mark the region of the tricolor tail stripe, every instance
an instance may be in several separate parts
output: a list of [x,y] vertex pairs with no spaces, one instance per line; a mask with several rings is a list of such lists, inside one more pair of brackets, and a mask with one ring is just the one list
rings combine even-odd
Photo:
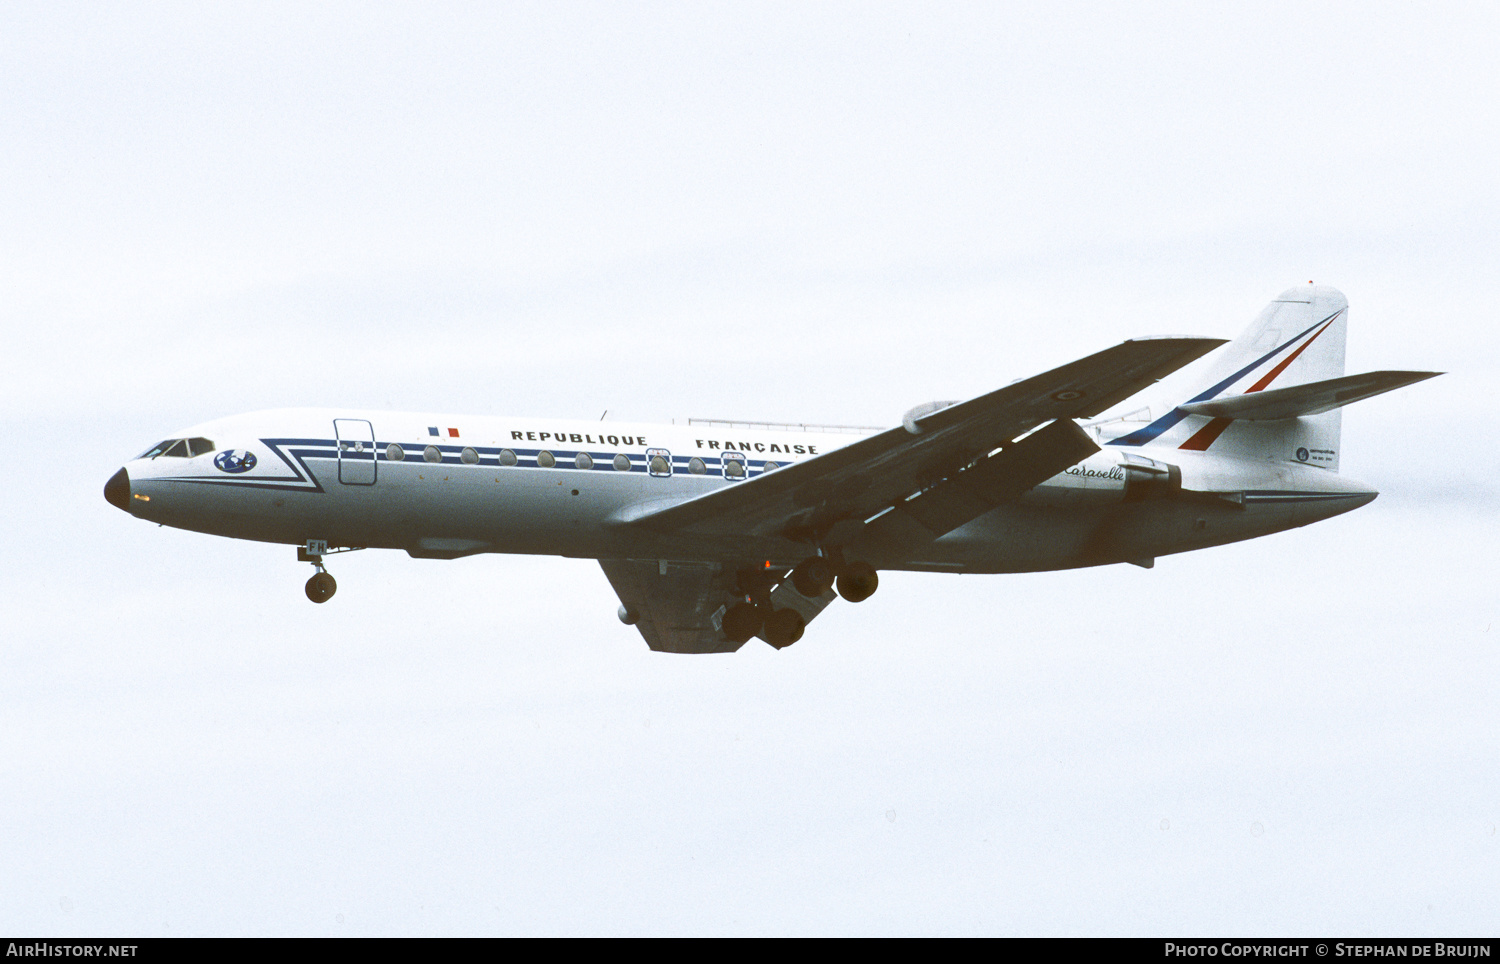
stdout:
[[1277,377],[1331,325],[1333,320],[1344,309],[1340,309],[1336,314],[1325,322],[1322,328],[1252,386],[1246,390],[1245,394],[1261,391]]
[[1215,417],[1192,436],[1178,447],[1183,450],[1204,451],[1226,430],[1231,423],[1233,419],[1221,417]]
[[[1249,364],[1189,400],[1189,403],[1209,400],[1271,359],[1317,329],[1334,321],[1347,308],[1342,308],[1304,330]],[[1152,441],[1189,416],[1179,408],[1174,409],[1143,428],[1111,441],[1106,444],[1124,446],[1140,446]]]
[[[1217,417],[1212,419],[1178,448],[1183,450],[1206,451],[1228,427],[1233,419]],[[1277,377],[1330,326],[1340,312],[1336,312],[1319,330],[1247,390],[1244,394],[1248,394],[1261,391]]]

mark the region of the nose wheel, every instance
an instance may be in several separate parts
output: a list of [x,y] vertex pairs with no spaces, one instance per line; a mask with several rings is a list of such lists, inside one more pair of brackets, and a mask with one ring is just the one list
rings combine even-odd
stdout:
[[313,603],[322,603],[327,601],[335,594],[337,586],[334,577],[319,566],[317,572],[306,582],[305,591],[307,596]]
[[297,561],[311,563],[317,571],[307,582],[305,588],[306,595],[310,601],[321,604],[329,600],[335,594],[337,587],[336,581],[324,568],[323,559],[326,554],[353,551],[358,551],[358,547],[338,548],[330,548],[327,540],[310,540],[303,546],[297,546]]

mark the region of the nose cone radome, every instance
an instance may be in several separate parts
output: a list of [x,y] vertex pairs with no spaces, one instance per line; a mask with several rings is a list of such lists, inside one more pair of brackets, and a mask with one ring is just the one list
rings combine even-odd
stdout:
[[109,480],[104,488],[104,496],[109,503],[122,510],[128,511],[130,496],[130,481],[127,471],[122,466]]

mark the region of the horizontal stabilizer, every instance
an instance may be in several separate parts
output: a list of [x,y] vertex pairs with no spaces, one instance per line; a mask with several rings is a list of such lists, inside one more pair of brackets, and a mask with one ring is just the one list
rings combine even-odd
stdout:
[[1188,414],[1240,420],[1262,421],[1287,419],[1326,413],[1356,401],[1387,392],[1442,374],[1438,372],[1379,371],[1325,380],[1286,388],[1256,392],[1181,405],[1179,409]]

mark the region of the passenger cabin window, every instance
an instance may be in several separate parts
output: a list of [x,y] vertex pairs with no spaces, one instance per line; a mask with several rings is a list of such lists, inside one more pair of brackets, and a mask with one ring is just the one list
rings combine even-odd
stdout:
[[694,475],[702,475],[706,474],[706,465],[702,459],[695,456],[689,460],[688,467],[689,472]]
[[442,460],[442,455],[440,451],[436,446],[429,445],[424,448],[423,457],[425,462],[432,463],[440,463]]
[[747,463],[744,455],[738,452],[726,450],[721,453],[721,463],[724,477],[733,480],[743,480],[747,475]]
[[537,466],[544,468],[551,468],[556,466],[556,459],[550,451],[542,450],[537,454]]
[[464,447],[460,454],[461,461],[466,464],[477,464],[480,460],[480,456],[474,448],[470,447]]
[[583,470],[588,470],[592,468],[593,462],[591,457],[588,453],[582,452],[578,452],[574,460],[576,468]]
[[631,471],[632,465],[628,456],[622,453],[614,455],[613,464],[616,471],[627,472]]
[[404,449],[398,443],[390,443],[386,449],[386,457],[388,461],[399,462],[405,459]]
[[656,448],[650,448],[646,451],[648,462],[648,471],[651,476],[666,477],[672,475],[671,456],[668,450]]
[[498,461],[501,466],[515,466],[518,460],[515,452],[509,449],[502,449],[499,454]]

